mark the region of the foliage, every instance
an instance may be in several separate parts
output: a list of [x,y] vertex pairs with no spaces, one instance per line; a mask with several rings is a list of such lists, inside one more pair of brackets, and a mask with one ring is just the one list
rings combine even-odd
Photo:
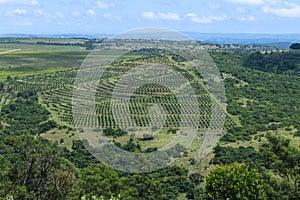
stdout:
[[131,152],[136,152],[140,153],[142,152],[141,147],[137,142],[137,145],[131,137],[130,139],[126,144],[122,145],[121,143],[115,142],[114,144],[118,147],[124,150]]
[[3,195],[8,194],[13,195],[16,200],[20,199],[24,200],[29,199],[63,199],[70,195],[71,191],[76,187],[76,172],[73,166],[60,157],[60,155],[55,146],[40,138],[36,138],[36,139],[29,135],[22,135],[24,136],[10,137],[6,143],[14,148],[14,153],[6,156],[9,162],[9,167],[6,173],[6,178],[5,176],[6,183],[3,185],[5,189],[0,188],[0,191],[4,191]]
[[245,60],[244,64],[245,66],[253,69],[260,70],[267,72],[278,73],[289,73],[295,75],[294,73],[299,73],[300,69],[297,63],[300,61],[298,52],[292,52],[272,53],[268,54],[270,53],[263,54],[259,52],[255,52],[257,53],[253,53]]
[[8,134],[13,133],[16,135],[25,133],[38,134],[45,132],[52,129],[57,126],[56,122],[52,120],[47,121],[51,114],[43,107],[38,103],[36,95],[33,93],[25,94],[19,95],[19,97],[12,101],[8,104],[3,106],[2,111],[0,117],[5,120],[8,125],[5,130]]
[[249,170],[245,164],[240,164],[234,163],[226,166],[217,166],[212,172],[207,175],[206,180],[206,185],[205,190],[206,188],[207,199],[212,199],[216,200],[218,199],[222,200],[227,199],[243,199],[247,200],[254,199],[258,200],[261,199],[266,199],[265,193],[262,187],[262,182],[256,170]]
[[[98,196],[93,196],[89,198],[88,198],[85,196],[84,196],[80,199],[83,200],[106,200],[102,197],[104,196],[96,197]],[[113,196],[108,199],[110,200],[120,200],[121,199],[121,195],[116,196],[118,197],[113,197]]]
[[[52,73],[45,64],[54,66],[52,61],[60,61],[58,67],[77,67],[87,52],[46,52],[34,53],[39,67],[31,62],[27,62],[27,57],[18,54],[1,56],[1,65],[14,65],[10,68],[0,68],[0,79],[7,78],[6,82],[0,82],[1,123],[0,128],[0,198],[29,199],[106,199],[112,198],[125,199],[176,199],[180,193],[185,193],[187,199],[200,199],[196,194],[199,185],[203,186],[203,176],[198,173],[191,173],[182,167],[172,166],[149,174],[130,174],[116,171],[100,163],[84,148],[89,145],[87,141],[74,141],[71,150],[61,148],[39,137],[40,134],[55,128],[57,124],[45,107],[57,115],[59,119],[70,126],[73,122],[71,109],[72,87],[77,71],[73,69]],[[225,81],[228,104],[228,111],[234,118],[238,125],[233,127],[234,122],[227,126],[227,133],[221,138],[222,142],[250,141],[255,133],[269,131],[274,132],[278,128],[293,127],[298,131],[292,133],[299,137],[300,123],[300,104],[299,51],[292,52],[270,53],[215,52],[211,54],[219,68]],[[253,147],[229,147],[218,146],[214,148],[215,157],[211,160],[211,164],[225,164],[229,166],[219,166],[207,176],[207,199],[219,199],[223,196],[210,196],[221,190],[229,189],[226,195],[239,195],[232,199],[242,199],[241,194],[247,199],[264,199],[263,187],[269,199],[299,199],[299,149],[291,145],[289,139],[267,135],[267,142],[256,151]],[[176,134],[178,118],[178,109],[176,101],[166,88],[150,84],[139,89],[132,100],[133,104],[130,108],[132,113],[143,117],[133,117],[137,124],[142,125],[149,123],[149,119],[143,116],[148,109],[139,105],[154,104],[162,100],[161,95],[155,95],[155,98],[147,99],[147,92],[165,94],[166,99],[161,102],[168,114],[168,123],[176,125],[167,132]],[[119,137],[128,134],[116,127],[111,114],[109,100],[114,84],[113,80],[134,66],[130,60],[126,62],[118,62],[105,73],[106,78],[97,89],[101,97],[105,97],[103,104],[97,104],[97,109],[102,112],[98,119],[106,128],[104,132],[106,136]],[[165,51],[153,49],[142,49],[125,56],[140,55],[135,61],[142,62],[148,59],[174,65],[184,61],[181,57],[171,54],[164,58]],[[210,103],[203,86],[196,81],[197,76],[201,77],[200,73],[173,66],[185,75],[202,98],[203,107],[209,107]],[[146,135],[137,140],[130,139],[126,144],[115,143],[119,147],[132,152],[150,152],[157,151],[157,147],[149,148],[143,151],[140,144],[154,138]],[[186,149],[179,144],[165,153],[178,158]],[[98,40],[90,39],[81,44],[88,49],[93,49]],[[258,169],[258,172],[248,169],[245,164],[231,164],[235,162],[244,162],[252,169]],[[191,158],[185,159],[196,167],[197,161]],[[54,42],[50,46],[64,46]],[[171,100],[171,104],[164,103],[165,100]],[[209,113],[203,113],[203,117],[209,116]],[[228,184],[218,186],[223,181]],[[44,42],[38,46],[47,46]],[[54,72],[61,69],[55,67]],[[265,184],[260,184],[262,178]],[[36,92],[40,93],[39,100]],[[16,78],[16,75],[25,78]],[[121,193],[121,197],[115,196]],[[37,75],[46,72],[50,73]]]
[[290,47],[290,49],[295,50],[296,50],[300,49],[300,43],[293,43]]
[[7,195],[5,199],[6,200],[14,200],[13,196],[11,195]]
[[160,180],[163,192],[163,198],[161,199],[167,199],[165,200],[172,199],[176,199],[177,195],[180,193],[189,193],[193,194],[195,186],[190,178],[188,178],[188,170],[186,169],[175,166],[170,166],[158,171],[153,173],[152,175],[154,178],[154,180]]
[[2,82],[0,82],[0,92],[4,90],[4,83]]
[[73,140],[72,145],[71,151],[69,151],[65,149],[64,153],[64,157],[65,157],[73,163],[76,167],[81,168],[86,168],[88,165],[97,163],[98,162],[92,154],[86,149],[85,145],[88,145],[88,142],[85,140]]
[[153,135],[149,134],[143,134],[143,137],[139,139],[143,141],[153,140],[154,139]]
[[300,130],[299,130],[293,134],[295,135],[293,136],[300,137]]
[[[300,66],[299,52],[292,52],[263,54],[258,52],[250,54],[238,52],[234,53],[212,53],[211,55],[225,78],[225,84],[228,103],[228,112],[236,116],[241,124],[237,127],[231,128],[227,131],[231,134],[224,137],[222,140],[230,141],[239,140],[250,140],[252,135],[260,131],[265,131],[269,130],[273,131],[279,128],[293,126],[296,128],[300,127],[300,114],[299,109],[294,109],[300,107],[300,102],[298,99],[300,95],[300,78],[297,74],[297,69],[285,69],[292,65]],[[273,68],[279,68],[275,72]],[[284,65],[279,67],[276,65]],[[272,57],[276,58],[274,61]]]
[[101,196],[104,198],[108,199],[112,196],[125,193],[127,186],[114,170],[108,167],[103,164],[96,164],[94,165],[90,165],[86,168],[83,169],[81,173],[80,183],[82,190],[81,188],[81,193],[86,195],[85,196],[89,199],[94,199],[91,197],[96,196]]
[[300,184],[300,153],[299,149],[295,147],[290,145],[290,140],[281,136],[275,136],[268,134],[267,137],[268,141],[260,150],[260,154],[264,161],[263,165],[266,169],[270,169],[274,172],[281,177],[280,180],[273,181],[274,177],[271,176],[266,173],[267,181],[270,187],[277,188],[278,194],[282,193],[283,194],[289,191],[286,195],[290,199],[296,199],[291,197],[300,196],[299,188]]
[[224,147],[217,145],[214,149],[215,156],[211,161],[212,164],[230,164],[236,162],[242,163],[244,162],[251,166],[256,165],[261,162],[259,158],[258,154],[252,146],[246,147],[241,146],[237,148],[231,147]]
[[125,135],[128,133],[120,129],[116,129],[108,128],[106,129],[104,129],[103,132],[105,135],[106,136],[120,137]]
[[167,199],[165,198],[164,198],[165,192],[163,188],[163,186],[161,182],[150,175],[146,174],[136,174],[126,179],[125,184],[130,186],[131,187],[131,191],[130,192],[133,199],[140,200],[145,199],[145,198],[150,200],[161,199]]

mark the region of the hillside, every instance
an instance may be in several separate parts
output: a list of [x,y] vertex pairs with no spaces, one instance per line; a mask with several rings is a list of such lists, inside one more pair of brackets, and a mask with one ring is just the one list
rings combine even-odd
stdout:
[[[0,55],[0,131],[1,135],[0,144],[0,197],[4,198],[8,195],[12,195],[14,199],[79,199],[83,196],[90,198],[95,195],[107,198],[120,196],[124,199],[209,199],[208,177],[218,164],[229,165],[236,162],[245,164],[258,173],[258,186],[262,191],[262,199],[299,199],[300,145],[300,51],[288,51],[280,52],[275,49],[258,46],[254,47],[238,45],[214,45],[199,43],[188,45],[178,42],[158,41],[167,46],[175,46],[180,50],[184,49],[192,57],[202,49],[206,49],[220,72],[220,81],[224,82],[226,98],[222,98],[222,90],[213,96],[209,95],[210,82],[190,63],[195,62],[162,49],[145,48],[129,52],[118,57],[112,54],[101,56],[100,60],[115,60],[104,66],[92,65],[82,69],[81,64],[93,47],[102,41],[83,39],[37,39],[33,41],[24,39],[2,39],[4,54]],[[110,143],[134,156],[133,160],[107,156],[107,160],[113,160],[122,165],[130,164],[146,172],[149,166],[137,166],[145,159],[140,154],[157,152],[175,138],[183,123],[182,118],[187,124],[198,120],[196,136],[190,146],[186,147],[177,140],[172,147],[159,156],[150,157],[150,161],[163,158],[165,163],[155,162],[156,167],[171,162],[170,166],[144,174],[136,174],[113,169],[100,162],[94,155],[102,155],[104,150],[113,155],[111,145],[99,150],[93,146],[99,143],[105,137]],[[211,128],[213,116],[212,107],[219,116],[224,117],[223,132],[217,136],[218,142],[206,145],[206,132]],[[117,88],[121,89],[117,96],[130,96],[128,112],[124,114],[124,105],[118,102],[112,108],[112,99]],[[154,72],[144,71],[145,79],[141,74],[135,75],[133,69],[150,63],[156,63]],[[195,93],[183,93],[183,99],[193,99],[182,104],[176,92],[188,90],[190,86]],[[87,130],[101,130],[103,137],[89,138]],[[82,107],[79,114],[74,116],[73,98],[79,101]],[[208,151],[204,158],[199,156],[203,141]],[[116,43],[108,47],[115,51],[126,47]],[[95,107],[90,103],[89,94],[95,92]],[[178,71],[188,83],[182,82],[173,72]],[[130,45],[139,45],[150,41],[131,41]],[[129,80],[121,78],[128,72],[132,73]],[[173,88],[164,87],[162,83],[174,84]],[[150,125],[153,136],[144,128]],[[20,44],[22,47],[17,51],[10,51]],[[80,91],[79,96],[74,96],[77,87]],[[182,115],[182,106],[189,112]],[[94,55],[92,64],[100,58]],[[103,77],[93,77],[99,71]],[[78,74],[85,78],[78,82]],[[165,72],[162,66],[171,66]],[[163,77],[170,82],[162,82]],[[199,109],[200,113],[194,112],[195,108]],[[97,114],[91,115],[90,109]],[[138,80],[145,84],[140,86]],[[128,115],[130,120],[124,117]]]

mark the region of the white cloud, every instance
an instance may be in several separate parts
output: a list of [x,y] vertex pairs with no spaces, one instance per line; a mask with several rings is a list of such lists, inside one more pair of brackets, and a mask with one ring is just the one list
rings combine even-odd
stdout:
[[253,16],[249,16],[247,17],[238,17],[237,20],[242,21],[254,21],[257,19]]
[[257,19],[253,16],[249,16],[248,19],[250,21],[255,21]]
[[150,12],[144,12],[141,14],[144,18],[153,20],[156,19],[171,20],[180,20],[180,16],[178,14],[174,13],[166,13],[156,12],[158,13]]
[[91,9],[89,10],[88,10],[85,12],[89,15],[96,15],[96,13]]
[[223,21],[227,19],[227,16],[226,15],[218,16],[208,16],[210,17],[204,16],[200,17],[198,16],[194,13],[190,13],[185,16],[189,18],[190,18],[191,21],[197,23],[201,23],[205,24],[212,23],[218,21]]
[[299,5],[292,3],[284,2],[285,8],[272,8],[268,6],[264,6],[263,8],[263,12],[265,13],[269,13],[282,17],[300,17],[300,5]]
[[157,17],[154,12],[144,12],[141,14],[144,18],[149,19],[156,19]]
[[169,20],[179,20],[180,18],[180,16],[178,14],[174,13],[157,13],[157,15],[160,19]]
[[0,4],[5,4],[14,2],[14,0],[0,0]]
[[39,1],[37,0],[0,0],[0,4],[18,4],[22,5],[20,4],[26,5],[35,6],[39,5]]
[[23,9],[16,9],[10,12],[13,14],[21,15],[25,15],[29,12],[27,10]]
[[5,13],[6,16],[19,15],[25,15],[29,12],[25,9],[15,9],[11,11]]
[[111,2],[107,3],[103,1],[98,1],[97,4],[99,8],[104,9],[108,9],[116,6],[115,5],[115,4]]
[[122,20],[122,17],[118,16],[113,16],[113,15],[109,13],[106,13],[102,16],[106,19],[111,20],[118,20],[118,21]]
[[39,5],[39,1],[37,0],[29,0],[29,2],[28,0],[26,4],[30,5],[35,6]]
[[37,15],[44,16],[48,15],[44,12],[46,11],[40,10],[34,10],[34,13]]
[[35,11],[34,9],[34,14],[38,16],[41,16],[42,17],[47,21],[55,20],[60,18],[64,18],[64,15],[63,14],[59,12],[53,13],[49,13],[43,10],[37,9]]

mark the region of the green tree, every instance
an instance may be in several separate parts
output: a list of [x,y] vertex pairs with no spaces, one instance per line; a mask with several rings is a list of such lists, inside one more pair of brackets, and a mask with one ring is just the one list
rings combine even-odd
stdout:
[[11,184],[10,180],[9,182],[8,173],[8,165],[6,164],[4,156],[0,155],[0,198],[6,196],[7,191],[8,193],[7,189]]
[[0,91],[3,91],[4,89],[4,83],[2,82],[0,82]]
[[131,196],[132,194],[133,199],[140,200],[145,199],[150,200],[163,199],[167,199],[163,196],[165,195],[162,188],[163,186],[160,182],[151,176],[147,174],[135,174],[135,175],[131,177],[125,182],[127,182],[126,184],[130,185],[132,189]]
[[127,189],[127,185],[123,184],[123,180],[119,178],[118,174],[113,170],[107,166],[103,164],[92,164],[88,166],[89,167],[83,169],[81,175],[80,181],[81,191],[81,195],[85,195],[87,198],[91,198],[94,196],[104,196],[102,197],[108,199],[113,196],[117,196],[118,194],[122,194],[122,197],[126,196],[124,194]]
[[221,200],[228,199],[233,199],[237,200],[241,199],[246,200],[254,199],[257,200],[262,199],[266,199],[265,193],[262,187],[262,182],[257,171],[255,170],[249,170],[245,164],[232,163],[234,164],[223,166],[218,165],[206,178],[206,191],[207,199]]
[[[299,189],[300,179],[300,150],[290,144],[290,139],[280,136],[276,136],[269,134],[266,136],[269,142],[262,146],[260,150],[260,154],[264,161],[264,167],[271,170],[278,175],[279,175],[280,179],[275,182],[271,181],[273,177],[267,179],[266,183],[270,184],[271,187],[278,188],[277,191],[282,191],[288,195],[290,199],[298,199],[300,195]],[[278,186],[279,181],[280,185]],[[269,189],[267,193],[270,191]],[[281,196],[283,195],[279,194]]]
[[49,200],[66,199],[71,196],[70,194],[77,184],[76,177],[76,173],[74,167],[68,162],[63,159],[55,146],[40,138],[39,137],[35,138],[29,135],[22,135],[24,136],[11,137],[8,142],[12,146],[14,147],[14,154],[9,155],[10,167],[7,176],[11,184],[7,186],[7,193],[13,196],[16,200],[20,199],[24,200],[31,199],[47,199]]
[[293,43],[290,47],[290,49],[296,50],[300,49],[300,43]]

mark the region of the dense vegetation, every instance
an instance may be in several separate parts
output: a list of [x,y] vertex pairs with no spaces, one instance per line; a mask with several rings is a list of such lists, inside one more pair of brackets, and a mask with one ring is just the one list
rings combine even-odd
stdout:
[[300,71],[299,60],[300,62],[300,53],[298,52],[293,52],[273,53],[274,52],[262,54],[259,51],[248,56],[245,60],[244,64],[245,66],[253,69],[260,70],[265,72],[280,73],[285,73],[293,75],[298,74]]
[[[41,124],[49,118],[49,113],[37,103],[36,95],[26,96],[18,96],[15,101],[11,102],[3,108],[1,117],[8,124],[1,129],[1,155],[0,164],[1,174],[0,195],[2,198],[8,195],[12,195],[16,199],[79,199],[83,194],[87,198],[91,198],[95,195],[101,195],[105,198],[109,198],[121,194],[122,199],[143,199],[146,195],[148,199],[174,199],[178,194],[187,192],[194,187],[191,181],[188,177],[188,171],[179,167],[169,167],[163,170],[148,175],[130,174],[118,172],[100,163],[94,159],[85,148],[81,141],[73,141],[72,152],[37,136],[47,129],[33,128],[33,124]],[[17,102],[17,110],[15,108]],[[10,111],[12,115],[8,115]],[[24,123],[26,119],[28,123]]]
[[[273,58],[280,58],[281,63],[287,62],[291,65],[298,66],[299,53],[295,52],[274,53],[268,55],[257,52],[252,54],[237,54],[225,53],[212,55],[226,78],[226,90],[229,103],[228,110],[231,114],[237,116],[240,121],[240,125],[229,130],[221,139],[222,143],[214,148],[215,157],[210,162],[214,164],[230,164],[234,162],[243,162],[252,168],[257,169],[263,178],[264,186],[267,195],[267,199],[299,199],[300,163],[299,139],[297,135],[300,126],[299,121],[299,111],[300,81],[297,68],[285,66],[280,70],[280,63],[276,63],[270,64]],[[248,145],[244,146],[239,145],[240,141]],[[271,66],[277,67],[278,71],[274,71]],[[227,146],[232,142],[236,145]],[[249,61],[252,64],[244,64]]]
[[249,200],[251,199],[262,200],[266,199],[265,193],[262,187],[263,181],[259,178],[259,174],[254,170],[250,170],[243,164],[235,164],[237,163],[226,166],[218,166],[207,176],[206,191],[207,195],[207,199],[215,200],[234,199],[242,199]]
[[298,43],[293,43],[290,47],[290,49],[295,50],[299,50],[300,48],[300,44]]

